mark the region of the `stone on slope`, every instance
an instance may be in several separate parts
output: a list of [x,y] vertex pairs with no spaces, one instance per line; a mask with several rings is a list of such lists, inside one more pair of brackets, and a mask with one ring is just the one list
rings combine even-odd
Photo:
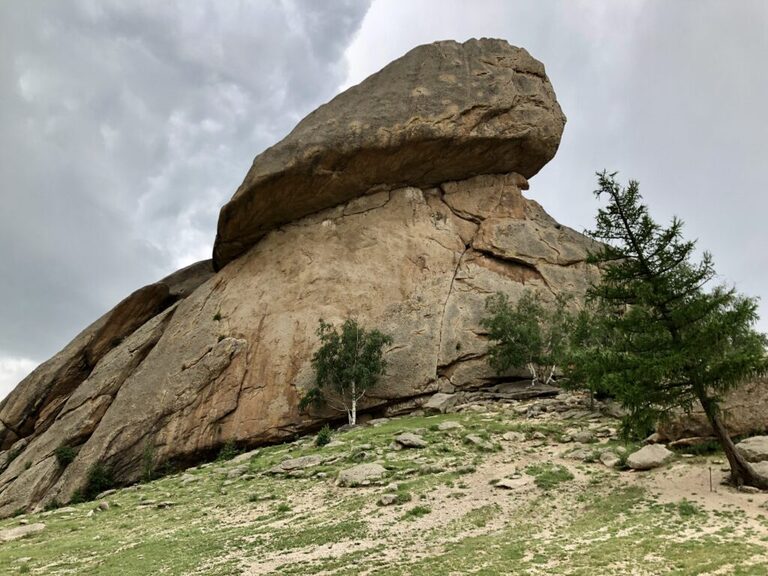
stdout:
[[426,441],[420,436],[416,434],[412,433],[404,433],[398,435],[394,438],[395,442],[404,448],[423,448],[428,445]]
[[768,460],[768,436],[756,436],[754,437],[748,438],[736,444],[736,448],[748,462],[759,462]]
[[670,451],[664,446],[657,444],[651,444],[644,447],[628,456],[627,461],[628,467],[634,470],[647,470],[661,466],[674,457],[674,453]]
[[613,468],[617,466],[621,461],[619,457],[612,451],[606,450],[601,453],[599,458],[602,464],[609,468]]
[[422,407],[426,415],[433,414],[441,414],[451,412],[458,402],[458,396],[455,394],[448,394],[439,392],[430,397],[429,399]]
[[285,473],[300,470],[319,465],[327,459],[324,456],[313,454],[285,460],[276,466],[272,468],[269,472],[274,474]]
[[22,538],[41,532],[45,529],[45,524],[41,523],[35,523],[31,524],[8,528],[0,530],[0,543],[7,542]]
[[461,423],[454,421],[445,421],[437,425],[437,429],[440,431],[444,431],[461,430],[465,428]]
[[555,155],[566,122],[542,65],[524,50],[497,39],[473,39],[461,44],[450,40],[417,47],[319,108],[299,123],[287,137],[258,156],[233,198],[221,210],[213,256],[217,270],[245,252],[270,230],[306,215],[341,204],[381,187],[417,186],[422,188],[479,174],[519,173],[527,178],[533,176]]
[[386,474],[386,469],[378,463],[364,463],[352,467],[339,472],[336,484],[343,487],[352,487],[368,485],[383,478]]

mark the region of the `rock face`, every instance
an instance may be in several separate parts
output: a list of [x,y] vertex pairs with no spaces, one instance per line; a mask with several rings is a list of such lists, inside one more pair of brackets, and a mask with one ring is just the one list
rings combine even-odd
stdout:
[[506,41],[483,39],[459,43],[448,40],[416,48],[307,116],[285,139],[259,155],[231,201],[221,211],[213,258],[217,270],[243,253],[272,228],[377,190],[411,186],[425,188],[474,175],[516,172],[530,179],[556,154],[565,121],[543,66],[524,50],[509,45]]
[[[443,43],[420,48],[309,116],[286,140],[262,155],[231,203],[221,212],[218,264],[229,263],[214,275],[208,262],[196,265],[130,296],[22,382],[0,406],[0,507],[0,516],[70,498],[85,487],[94,465],[109,469],[120,484],[136,481],[151,467],[166,463],[182,466],[216,453],[226,441],[249,447],[290,438],[340,415],[330,411],[300,412],[297,402],[312,383],[311,356],[316,348],[318,319],[337,322],[351,316],[394,337],[386,353],[388,373],[359,408],[381,413],[404,406],[419,407],[441,389],[462,393],[509,380],[515,374],[496,376],[486,364],[487,339],[480,325],[487,296],[502,290],[514,301],[526,290],[536,290],[546,302],[561,293],[581,295],[598,272],[584,262],[591,244],[587,238],[555,222],[537,203],[523,196],[528,176],[535,174],[556,150],[563,120],[540,63],[502,41]],[[61,445],[75,449],[75,460],[63,467],[54,454]],[[391,109],[397,99],[406,102],[402,110]],[[383,182],[390,184],[374,192],[370,187]],[[380,100],[375,109],[361,103]]]
[[[720,406],[723,421],[727,429],[732,436],[744,436],[768,432],[768,378],[761,378],[738,387],[726,395]],[[697,406],[690,414],[680,414],[672,418],[658,427],[658,432],[664,439],[675,440],[683,438],[713,436],[713,431],[701,407]]]

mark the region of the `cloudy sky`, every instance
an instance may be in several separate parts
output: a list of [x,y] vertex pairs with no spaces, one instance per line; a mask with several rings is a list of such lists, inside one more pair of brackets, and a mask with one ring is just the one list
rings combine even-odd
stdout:
[[659,220],[677,214],[687,222],[687,233],[713,252],[719,273],[741,291],[764,299],[763,314],[768,319],[768,235],[764,221],[768,208],[763,171],[768,165],[768,3],[761,0],[514,1],[464,0],[245,0],[228,2],[196,0],[2,0],[0,10],[0,399],[38,363],[55,353],[80,330],[130,292],[182,266],[210,255],[218,212],[242,180],[254,156],[286,134],[306,113],[418,44],[439,40],[501,36],[543,61],[569,122],[558,155],[531,183],[530,193],[558,220],[577,229],[590,228],[596,205],[592,195],[595,171],[606,168],[639,180],[644,196]]

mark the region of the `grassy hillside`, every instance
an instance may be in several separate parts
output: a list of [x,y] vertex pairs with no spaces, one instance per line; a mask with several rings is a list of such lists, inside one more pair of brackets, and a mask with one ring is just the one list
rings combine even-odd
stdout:
[[[574,397],[509,405],[471,406],[461,413],[428,417],[403,417],[333,435],[333,443],[317,448],[312,437],[264,449],[224,462],[209,463],[184,473],[110,493],[97,501],[0,521],[0,530],[43,522],[45,528],[24,538],[0,544],[0,574],[206,575],[267,574],[400,575],[499,574],[544,575],[768,575],[768,494],[744,494],[718,484],[724,473],[721,455],[681,456],[663,468],[643,473],[621,472],[601,464],[598,456],[608,448],[620,453],[623,447],[615,437],[616,421],[587,411]],[[387,472],[369,486],[337,487],[338,472],[359,464],[379,462]],[[393,439],[402,432],[414,432],[426,441],[426,448],[395,449]],[[314,455],[318,457],[284,463],[308,466],[277,474],[274,468],[286,459]],[[575,435],[594,442],[580,444],[571,441]],[[715,481],[710,493],[710,469]]]

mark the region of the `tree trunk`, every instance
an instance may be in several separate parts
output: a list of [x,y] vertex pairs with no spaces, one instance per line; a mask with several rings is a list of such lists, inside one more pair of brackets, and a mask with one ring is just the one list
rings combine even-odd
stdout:
[[357,405],[356,386],[354,380],[351,385],[351,409],[349,413],[349,426],[356,426],[356,411]]
[[747,485],[768,491],[768,478],[758,474],[737,450],[720,417],[719,410],[715,402],[704,393],[699,392],[698,396],[710,424],[724,451],[729,463],[731,471],[731,483],[737,486]]

